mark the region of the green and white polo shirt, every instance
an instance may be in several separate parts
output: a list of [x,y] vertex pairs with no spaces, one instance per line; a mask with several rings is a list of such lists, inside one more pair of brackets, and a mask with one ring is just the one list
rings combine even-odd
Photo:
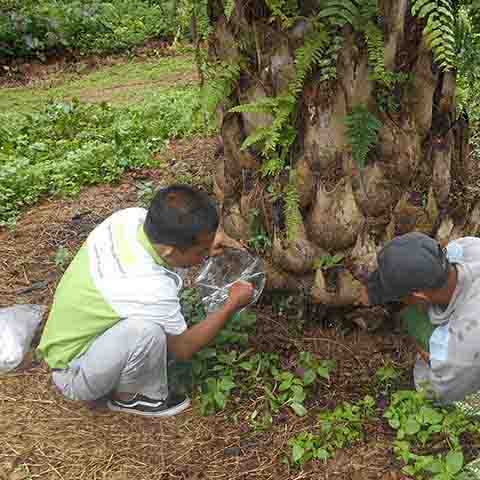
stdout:
[[91,233],[63,276],[56,290],[54,302],[37,351],[51,368],[66,368],[71,361],[85,352],[95,339],[122,319],[146,319],[161,325],[167,334],[178,335],[185,331],[187,326],[182,314],[179,299],[179,292],[182,287],[182,280],[177,274],[167,269],[165,263],[152,247],[143,230],[147,210],[139,208],[131,208],[117,212],[103,222]]

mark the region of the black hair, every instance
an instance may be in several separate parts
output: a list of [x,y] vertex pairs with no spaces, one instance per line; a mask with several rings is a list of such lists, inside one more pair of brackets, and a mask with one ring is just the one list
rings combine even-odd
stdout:
[[149,207],[144,225],[145,234],[152,243],[173,246],[185,250],[197,244],[200,235],[213,233],[217,230],[219,222],[218,214],[214,203],[207,194],[186,185],[173,185],[166,188],[160,189],[155,195]]

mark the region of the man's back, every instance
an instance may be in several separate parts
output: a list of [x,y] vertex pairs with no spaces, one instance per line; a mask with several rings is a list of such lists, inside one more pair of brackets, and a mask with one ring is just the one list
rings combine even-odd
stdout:
[[430,321],[437,326],[430,340],[430,370],[425,370],[420,363],[416,365],[416,375],[420,382],[425,381],[430,383],[436,394],[446,401],[459,400],[469,394],[480,390],[480,238],[464,237],[449,244],[447,248],[447,256],[450,262],[456,265],[458,282],[453,296],[448,306],[432,305],[429,310]]
[[165,268],[165,263],[157,254],[144,234],[143,227],[146,211],[137,207],[117,212],[107,219],[92,232],[68,268],[57,288],[54,301],[38,350],[51,368],[66,368],[70,361],[84,353],[96,338],[121,320],[127,318],[141,318],[161,325],[167,334],[180,334],[187,328],[181,313],[178,296],[182,283],[179,276]]

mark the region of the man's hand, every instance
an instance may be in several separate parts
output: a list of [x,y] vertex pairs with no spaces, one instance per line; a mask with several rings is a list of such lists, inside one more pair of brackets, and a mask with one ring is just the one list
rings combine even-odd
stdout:
[[240,309],[245,306],[249,304],[252,300],[255,292],[254,286],[250,283],[243,281],[241,281],[236,283],[231,287],[229,295],[229,304],[236,310]]
[[251,302],[254,294],[254,287],[249,283],[241,281],[234,284],[230,289],[229,300],[222,308],[215,312],[210,313],[205,320],[188,329],[180,335],[169,335],[167,339],[169,351],[174,354],[178,360],[189,360],[193,354],[211,342],[225,324],[237,311]]
[[424,350],[418,344],[416,347],[418,353],[424,362],[428,364],[430,361],[430,354]]
[[219,228],[216,233],[214,241],[210,250],[210,256],[218,256],[223,254],[225,248],[230,248],[243,250],[246,248],[241,243],[228,236],[223,230],[224,229]]

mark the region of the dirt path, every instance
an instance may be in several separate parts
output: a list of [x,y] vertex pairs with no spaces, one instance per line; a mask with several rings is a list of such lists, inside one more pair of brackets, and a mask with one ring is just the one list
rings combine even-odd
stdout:
[[22,66],[24,70],[19,78],[15,76],[0,78],[0,109],[7,111],[28,112],[42,106],[48,100],[70,100],[75,97],[86,102],[108,102],[114,104],[137,104],[152,96],[156,95],[163,90],[198,85],[198,80],[191,57],[187,55],[178,56],[154,56],[127,58],[123,57],[97,58],[71,64],[65,63],[48,65],[38,64],[31,64],[29,68]]
[[135,81],[98,89],[86,89],[82,91],[78,97],[81,101],[90,102],[119,102],[123,96],[124,101],[128,101],[131,92],[135,90],[150,90],[153,88],[164,88],[179,87],[194,84],[198,80],[197,75],[193,72],[185,72],[183,73],[167,73],[161,80],[151,81]]

